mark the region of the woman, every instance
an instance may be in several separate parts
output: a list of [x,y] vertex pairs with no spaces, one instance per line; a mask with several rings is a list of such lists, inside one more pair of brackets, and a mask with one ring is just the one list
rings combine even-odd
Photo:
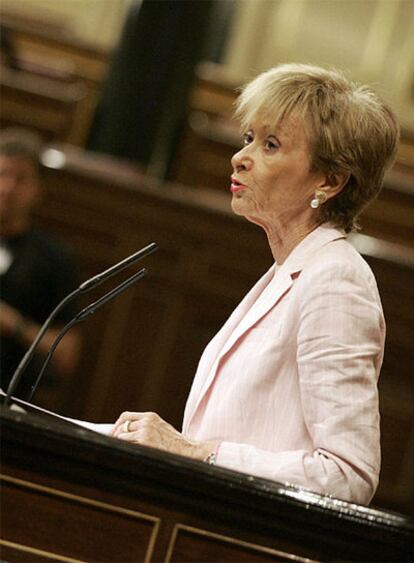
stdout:
[[393,162],[398,140],[398,127],[392,111],[368,88],[355,86],[339,73],[308,65],[282,65],[260,75],[243,90],[236,110],[244,131],[244,147],[232,158],[233,173],[231,185],[233,211],[265,229],[275,263],[250,291],[203,353],[185,409],[183,432],[179,433],[153,413],[123,413],[116,423],[112,435],[127,441],[148,445],[278,481],[289,482],[350,501],[368,503],[377,487],[380,463],[377,381],[383,355],[385,326],[376,283],[370,268],[346,239],[362,209],[378,194],[386,168]]

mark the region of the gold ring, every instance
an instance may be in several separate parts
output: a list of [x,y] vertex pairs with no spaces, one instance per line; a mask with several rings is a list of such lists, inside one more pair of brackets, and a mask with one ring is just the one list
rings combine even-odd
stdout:
[[123,426],[123,430],[126,434],[127,433],[130,431],[129,427],[131,422],[132,421],[128,420],[124,422]]

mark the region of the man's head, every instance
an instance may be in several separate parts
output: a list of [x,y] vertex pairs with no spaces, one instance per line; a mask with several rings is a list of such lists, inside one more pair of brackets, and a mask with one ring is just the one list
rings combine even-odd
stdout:
[[11,128],[0,131],[0,228],[3,235],[19,234],[27,229],[30,223],[31,212],[40,199],[39,160],[42,144],[40,137],[35,133],[23,129]]

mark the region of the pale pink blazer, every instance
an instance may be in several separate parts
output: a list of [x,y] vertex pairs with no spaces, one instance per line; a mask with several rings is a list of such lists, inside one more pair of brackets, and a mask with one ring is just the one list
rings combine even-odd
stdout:
[[183,433],[190,438],[202,441],[219,441],[217,465],[282,482],[297,484],[318,492],[358,503],[368,503],[375,492],[380,469],[379,418],[377,383],[384,350],[385,325],[377,286],[370,268],[347,240],[344,233],[326,224],[316,229],[299,244],[280,267],[273,265],[246,296],[205,350],[200,360],[184,414]]

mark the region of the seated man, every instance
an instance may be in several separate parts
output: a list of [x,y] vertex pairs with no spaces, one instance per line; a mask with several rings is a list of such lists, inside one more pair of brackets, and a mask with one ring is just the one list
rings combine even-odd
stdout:
[[[6,390],[14,371],[39,330],[41,325],[61,299],[78,286],[77,272],[73,262],[64,246],[49,234],[43,233],[32,227],[32,211],[40,200],[41,192],[39,173],[40,139],[35,133],[17,128],[0,131],[0,281],[1,285],[0,324],[1,349],[0,354],[1,376],[1,388]],[[59,385],[59,378],[66,378],[77,364],[80,348],[80,336],[78,331],[72,329],[58,346],[46,378],[51,383]],[[38,354],[34,356],[15,393],[17,397],[24,399],[30,396],[31,386],[39,372],[44,356],[61,328],[75,313],[67,307],[58,318],[58,323],[47,332],[39,345]]]

